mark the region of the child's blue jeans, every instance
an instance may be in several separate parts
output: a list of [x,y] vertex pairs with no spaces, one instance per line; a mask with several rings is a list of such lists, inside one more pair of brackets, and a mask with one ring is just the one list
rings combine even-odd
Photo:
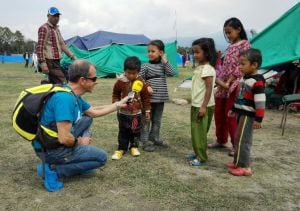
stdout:
[[158,143],[162,141],[160,138],[160,134],[161,120],[164,108],[164,104],[163,102],[161,103],[151,103],[151,120],[150,124],[151,124],[151,128],[149,128],[150,126],[149,124],[144,124],[141,132],[141,136],[140,138],[141,142],[153,141],[154,143],[156,142]]

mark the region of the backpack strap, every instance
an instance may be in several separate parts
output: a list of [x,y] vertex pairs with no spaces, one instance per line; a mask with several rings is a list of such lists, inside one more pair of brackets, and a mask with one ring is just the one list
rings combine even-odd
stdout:
[[[49,92],[53,92],[53,94],[49,94],[45,100],[39,115],[38,120],[38,128],[36,136],[37,136],[37,141],[38,139],[42,146],[43,150],[56,148],[61,146],[63,145],[59,143],[57,139],[58,139],[57,128],[56,131],[52,129],[51,130],[52,126],[56,128],[56,123],[50,123],[50,125],[46,126],[42,125],[40,120],[43,113],[46,105],[49,99],[55,94],[59,92],[65,92],[69,93],[73,96],[75,100],[75,104],[78,104],[74,92],[70,89],[61,85],[53,85],[53,86],[49,91]],[[46,144],[50,143],[49,144],[49,145]]]

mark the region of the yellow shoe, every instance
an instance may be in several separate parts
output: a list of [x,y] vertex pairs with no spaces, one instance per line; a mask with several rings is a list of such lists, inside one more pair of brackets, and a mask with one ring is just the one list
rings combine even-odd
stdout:
[[112,160],[117,160],[121,159],[124,153],[124,151],[122,150],[117,150],[117,152],[116,150],[112,156]]
[[139,156],[140,154],[140,153],[138,149],[139,148],[134,147],[133,146],[130,150],[131,155],[135,157]]

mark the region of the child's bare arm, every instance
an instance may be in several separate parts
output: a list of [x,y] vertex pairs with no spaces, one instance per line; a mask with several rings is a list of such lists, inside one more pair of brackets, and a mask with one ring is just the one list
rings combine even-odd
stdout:
[[253,84],[252,91],[254,95],[255,112],[255,116],[253,128],[256,129],[262,128],[261,127],[261,123],[263,119],[265,111],[265,104],[266,100],[265,89],[265,85],[264,80],[258,80]]
[[233,82],[231,81],[233,81],[237,78],[235,76],[231,75],[227,81],[226,80],[225,86],[229,88],[231,83]]
[[209,76],[209,77],[202,78],[205,80],[205,94],[203,102],[199,109],[198,116],[200,118],[201,118],[205,115],[206,109],[211,97],[213,85],[213,77]]
[[260,129],[262,127],[260,122],[254,121],[253,128],[256,129]]
[[168,76],[173,76],[175,75],[175,71],[168,61],[165,53],[163,53],[162,58],[162,60],[165,66],[165,74]]
[[219,79],[216,79],[215,83],[223,88],[228,89],[229,87],[230,86],[223,81]]

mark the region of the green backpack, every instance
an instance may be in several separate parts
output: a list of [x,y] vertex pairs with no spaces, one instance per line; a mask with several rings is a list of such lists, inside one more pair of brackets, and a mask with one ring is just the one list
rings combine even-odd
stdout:
[[67,92],[71,93],[71,90],[61,85],[45,84],[42,85],[26,89],[21,92],[14,107],[12,115],[12,123],[13,127],[17,133],[25,139],[29,141],[33,141],[35,139],[39,124],[39,116],[45,104],[51,95],[57,92]]

